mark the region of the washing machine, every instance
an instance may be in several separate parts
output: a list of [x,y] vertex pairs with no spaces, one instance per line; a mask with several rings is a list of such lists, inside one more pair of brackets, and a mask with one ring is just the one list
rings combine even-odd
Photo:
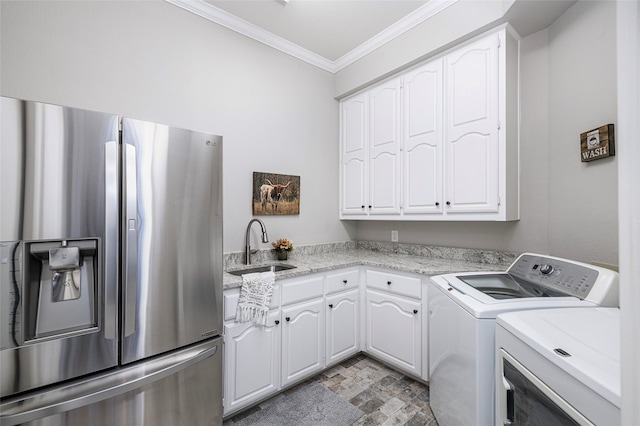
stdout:
[[428,293],[429,366],[430,404],[439,426],[483,426],[494,425],[496,421],[495,401],[496,355],[495,341],[496,317],[500,314],[508,312],[544,309],[610,307],[618,307],[618,274],[611,270],[575,261],[533,253],[526,253],[519,256],[506,271],[445,274],[431,277]]
[[607,426],[620,425],[621,387],[620,352],[620,311],[616,308],[601,308],[579,309],[567,308],[506,313],[498,315],[496,323],[497,374],[496,387],[496,425],[532,426],[537,425],[553,426],[560,425],[598,425]]

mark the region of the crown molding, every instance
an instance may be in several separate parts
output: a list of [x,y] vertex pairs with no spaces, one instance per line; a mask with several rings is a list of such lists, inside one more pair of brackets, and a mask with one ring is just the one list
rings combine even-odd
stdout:
[[413,12],[346,54],[334,62],[334,73],[348,66],[380,47],[449,7],[460,0],[431,0]]
[[210,4],[203,0],[164,0],[167,2],[267,45],[324,70],[333,73],[337,72],[353,63],[395,38],[447,8],[460,0],[432,0],[394,24],[335,61],[328,60],[322,56],[300,46]]

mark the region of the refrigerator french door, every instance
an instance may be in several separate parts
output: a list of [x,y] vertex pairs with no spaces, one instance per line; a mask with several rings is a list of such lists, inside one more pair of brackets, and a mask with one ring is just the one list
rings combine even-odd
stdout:
[[0,224],[0,344],[0,423],[4,424],[77,424],[86,416],[104,424],[207,424],[221,419],[221,384],[222,202],[222,149],[220,137],[92,111],[2,97],[0,109],[2,124],[0,147],[2,154]]

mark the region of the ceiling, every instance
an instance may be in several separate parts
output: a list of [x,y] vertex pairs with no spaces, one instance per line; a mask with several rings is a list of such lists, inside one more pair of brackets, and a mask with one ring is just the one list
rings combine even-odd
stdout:
[[206,0],[213,6],[219,8],[311,51],[331,61],[335,61],[415,11],[428,1],[406,0],[351,1],[329,0],[322,1],[312,0],[292,0],[288,2],[275,0],[262,1],[258,0],[239,1],[219,0]]
[[[459,1],[477,1],[473,0],[166,0],[166,1],[328,71],[336,72],[352,63],[389,41]],[[548,27],[577,0],[512,0],[505,15],[505,20],[511,23],[522,37]]]

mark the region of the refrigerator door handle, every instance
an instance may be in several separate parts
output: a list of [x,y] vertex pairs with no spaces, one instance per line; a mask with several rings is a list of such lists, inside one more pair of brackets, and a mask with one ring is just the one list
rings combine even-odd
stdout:
[[142,387],[164,378],[175,374],[210,357],[216,355],[220,344],[210,347],[201,345],[179,353],[135,366],[126,368],[118,372],[104,375],[98,378],[84,382],[72,384],[61,388],[38,394],[30,398],[9,402],[0,406],[1,411],[0,422],[3,426],[17,425],[76,409],[108,399]]
[[119,229],[118,225],[119,217],[118,205],[119,199],[118,146],[117,141],[110,141],[105,143],[105,239],[104,243],[105,263],[104,271],[105,277],[104,289],[105,299],[105,314],[104,333],[106,338],[111,339],[116,339],[117,315],[117,292],[111,289],[117,288],[118,259],[117,252],[118,254]]
[[125,253],[124,262],[124,336],[131,336],[135,331],[136,322],[137,296],[138,285],[137,280],[138,233],[137,214],[137,195],[136,150],[134,146],[129,144],[124,144],[125,150],[124,156],[125,164],[124,183],[125,187],[124,212],[124,231],[125,235],[124,248]]

